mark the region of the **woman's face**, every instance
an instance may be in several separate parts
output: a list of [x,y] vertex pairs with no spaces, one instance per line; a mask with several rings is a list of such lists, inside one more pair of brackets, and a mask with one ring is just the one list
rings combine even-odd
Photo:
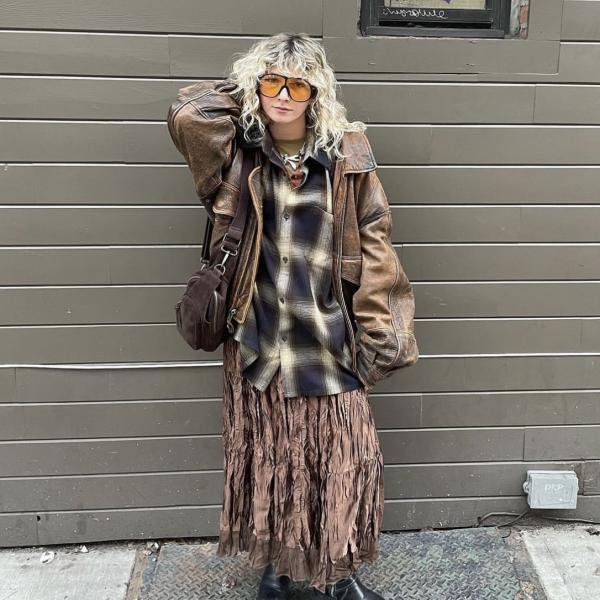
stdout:
[[[261,108],[268,118],[271,123],[284,124],[288,124],[294,122],[299,119],[305,119],[305,113],[309,106],[312,100],[301,102],[291,99],[287,90],[284,86],[276,97],[269,97],[259,94]],[[284,72],[278,68],[271,66],[266,71],[266,73],[277,73],[285,76],[302,78],[302,73],[296,70],[289,72]]]

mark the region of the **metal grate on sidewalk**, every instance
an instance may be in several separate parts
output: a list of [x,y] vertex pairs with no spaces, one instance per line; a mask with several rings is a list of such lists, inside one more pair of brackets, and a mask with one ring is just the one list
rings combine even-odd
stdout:
[[[527,572],[527,568],[515,569],[515,556],[496,527],[402,533],[382,533],[380,539],[380,558],[373,564],[364,564],[357,573],[363,582],[389,600],[517,600],[542,596],[524,594],[517,573]],[[251,567],[244,552],[235,557],[216,557],[216,543],[182,543],[168,542],[162,546],[156,562],[147,572],[139,600],[206,600],[226,598],[232,600],[254,600],[262,571]],[[313,598],[305,582],[292,582],[290,598],[294,600]],[[236,584],[229,588],[222,585],[227,578]]]

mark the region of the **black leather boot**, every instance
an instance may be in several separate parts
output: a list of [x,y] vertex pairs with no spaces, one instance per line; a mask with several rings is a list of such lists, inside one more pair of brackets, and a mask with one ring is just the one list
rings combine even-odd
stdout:
[[279,576],[275,574],[274,565],[270,564],[264,570],[258,591],[257,600],[286,600],[288,597],[288,592],[290,579],[287,575]]
[[[350,577],[340,580],[333,584],[326,585],[325,597],[331,597],[340,600],[386,600],[374,591],[366,587],[359,579],[355,572]],[[324,597],[316,589],[315,591],[317,596]]]

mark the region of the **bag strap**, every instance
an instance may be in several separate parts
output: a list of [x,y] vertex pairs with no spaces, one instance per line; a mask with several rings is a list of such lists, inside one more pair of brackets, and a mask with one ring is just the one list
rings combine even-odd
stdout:
[[[248,187],[248,177],[253,167],[253,162],[256,162],[255,152],[249,150],[243,151],[242,169],[240,179],[240,191],[239,198],[235,215],[221,243],[221,249],[225,254],[225,260],[231,255],[236,256],[244,230],[247,217],[248,208],[250,201],[250,195]],[[203,266],[209,263],[210,242],[213,228],[213,223],[207,216],[203,243],[202,246],[202,260]]]
[[204,237],[202,245],[202,256],[201,258],[202,268],[209,263],[209,247],[213,226],[212,222],[207,215],[205,227]]
[[252,168],[253,151],[243,151],[243,159],[240,183],[240,193],[236,213],[222,242],[221,248],[227,252],[224,248],[230,239],[234,242],[228,247],[235,251],[234,254],[237,254],[237,250],[240,244],[244,231],[250,198],[248,183],[248,178]]

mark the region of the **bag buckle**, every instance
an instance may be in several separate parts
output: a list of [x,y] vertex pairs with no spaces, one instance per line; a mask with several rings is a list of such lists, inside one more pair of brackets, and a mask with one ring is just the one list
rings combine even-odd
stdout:
[[223,238],[220,248],[225,252],[232,255],[237,255],[238,253],[238,249],[241,242],[241,240],[238,240],[237,243],[231,244],[231,250],[226,249],[225,247],[228,240],[227,237],[227,233],[226,233]]
[[223,267],[230,256],[235,256],[238,254],[238,250],[240,242],[235,245],[233,249],[229,249],[225,247],[226,238],[228,237],[226,233],[220,247],[224,254],[223,258],[217,266]]

